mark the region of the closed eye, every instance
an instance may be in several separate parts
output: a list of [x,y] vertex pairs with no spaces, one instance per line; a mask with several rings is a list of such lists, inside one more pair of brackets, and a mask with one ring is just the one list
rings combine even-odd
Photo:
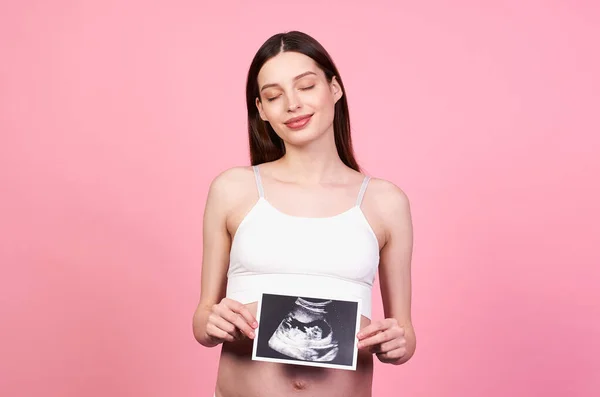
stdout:
[[[300,88],[300,90],[304,91],[309,90],[315,87],[315,85],[311,85],[311,86]],[[279,95],[275,97],[267,98],[268,103],[269,102],[271,102],[279,98]]]

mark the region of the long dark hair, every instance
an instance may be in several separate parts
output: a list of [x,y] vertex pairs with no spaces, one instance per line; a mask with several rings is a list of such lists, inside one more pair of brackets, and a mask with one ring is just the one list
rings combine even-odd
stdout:
[[343,163],[356,171],[360,171],[353,152],[350,131],[350,123],[347,97],[342,80],[336,67],[330,56],[320,43],[307,34],[297,31],[292,31],[273,35],[260,47],[253,59],[249,69],[246,85],[246,97],[248,116],[248,127],[251,164],[255,165],[276,160],[282,157],[285,153],[284,143],[275,132],[269,123],[262,120],[256,106],[256,98],[260,98],[257,76],[265,62],[282,52],[294,51],[312,58],[324,73],[330,84],[334,75],[342,90],[343,96],[335,103],[335,112],[333,124],[335,142],[338,154]]

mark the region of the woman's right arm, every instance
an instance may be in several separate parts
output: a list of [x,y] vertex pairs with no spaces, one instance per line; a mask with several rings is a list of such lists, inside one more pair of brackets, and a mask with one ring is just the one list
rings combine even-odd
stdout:
[[253,331],[257,324],[255,319],[246,307],[238,302],[225,298],[229,253],[231,245],[231,237],[227,229],[227,214],[232,207],[231,190],[228,176],[230,172],[226,171],[215,179],[210,186],[206,203],[203,222],[203,246],[200,301],[193,317],[193,330],[196,340],[204,346],[211,347],[226,341],[232,342],[243,337],[254,337]]

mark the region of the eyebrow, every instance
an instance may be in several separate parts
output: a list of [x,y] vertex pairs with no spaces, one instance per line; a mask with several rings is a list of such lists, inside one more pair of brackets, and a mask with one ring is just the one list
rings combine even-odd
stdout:
[[[293,81],[296,81],[308,75],[315,75],[317,74],[311,71],[307,71],[295,77],[294,77]],[[260,91],[261,93],[264,89],[272,87],[278,86],[280,85],[276,84],[272,83],[273,84],[266,84],[261,87]]]

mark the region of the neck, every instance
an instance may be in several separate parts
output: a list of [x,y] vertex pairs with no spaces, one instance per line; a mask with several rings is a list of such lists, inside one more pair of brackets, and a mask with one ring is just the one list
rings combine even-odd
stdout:
[[338,154],[333,134],[333,130],[329,133],[324,134],[322,138],[301,147],[298,146],[286,145],[286,154],[279,161],[289,171],[296,183],[314,184],[332,182],[338,180],[340,172],[347,167],[341,160]]

